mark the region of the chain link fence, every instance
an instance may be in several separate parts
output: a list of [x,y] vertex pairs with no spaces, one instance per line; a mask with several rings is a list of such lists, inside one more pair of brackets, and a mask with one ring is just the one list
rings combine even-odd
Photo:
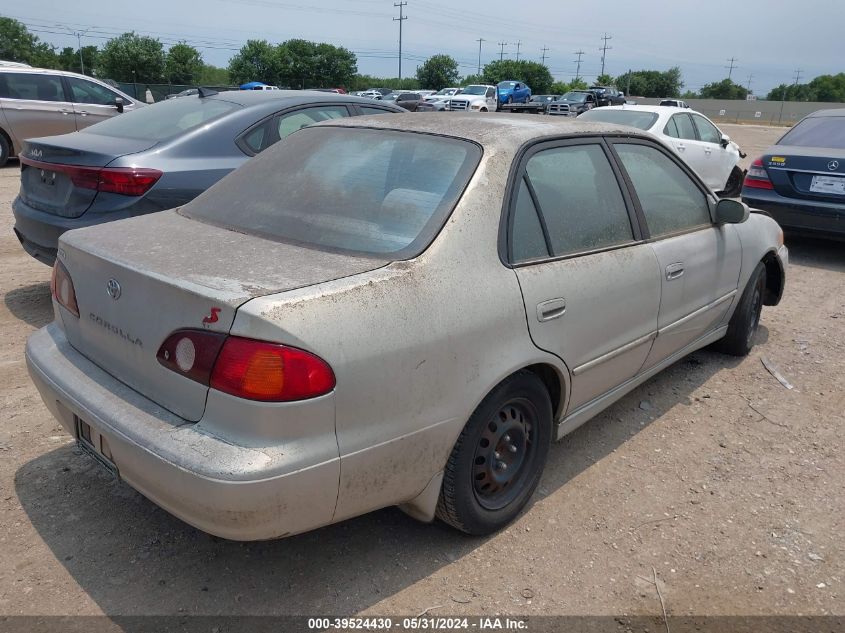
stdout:
[[[130,96],[145,103],[147,99],[147,90],[149,90],[154,101],[157,102],[166,99],[168,95],[175,95],[185,90],[198,87],[194,85],[160,84],[134,83],[115,82],[115,87]],[[239,86],[206,86],[202,86],[216,90],[237,90]]]

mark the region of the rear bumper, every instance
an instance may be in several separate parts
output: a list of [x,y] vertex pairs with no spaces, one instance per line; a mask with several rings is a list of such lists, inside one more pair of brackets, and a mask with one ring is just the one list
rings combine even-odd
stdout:
[[70,434],[77,438],[77,418],[90,425],[97,444],[105,437],[108,449],[95,445],[95,449],[107,458],[109,453],[120,477],[153,502],[195,527],[220,537],[237,540],[258,540],[275,538],[309,530],[331,522],[336,505],[340,470],[338,458],[314,464],[305,462],[299,452],[280,446],[249,447],[236,445],[209,433],[201,423],[192,424],[165,410],[117,380],[86,359],[69,344],[61,329],[54,323],[34,333],[26,344],[26,360],[30,375],[48,408]]
[[784,228],[828,238],[845,239],[845,201],[841,204],[804,200],[782,196],[775,191],[743,188],[741,200],[750,206],[766,212]]

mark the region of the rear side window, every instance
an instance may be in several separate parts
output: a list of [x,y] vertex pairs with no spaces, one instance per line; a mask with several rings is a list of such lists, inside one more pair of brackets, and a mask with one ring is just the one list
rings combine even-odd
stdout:
[[672,117],[672,122],[675,123],[677,131],[677,138],[689,140],[697,140],[697,138],[695,130],[689,115],[685,114],[677,114]]
[[300,129],[321,121],[339,118],[348,117],[349,113],[345,106],[338,105],[336,106],[318,106],[305,108],[281,115],[277,121],[279,139],[281,139]]
[[0,98],[61,102],[66,100],[60,76],[32,73],[0,73]]
[[721,135],[715,126],[702,116],[695,114],[691,114],[693,119],[701,141],[705,142],[718,144],[721,140]]
[[273,146],[219,182],[182,209],[184,215],[244,233],[321,248],[395,259],[414,257],[424,250],[437,233],[467,184],[481,157],[481,148],[470,142],[422,134],[360,128],[319,126],[295,132],[282,143]]
[[364,106],[359,106],[361,110],[364,115],[370,115],[390,113],[394,113],[393,110],[384,109],[376,107]]
[[524,177],[520,183],[515,206],[511,237],[511,261],[516,263],[549,256],[549,252],[545,241],[544,232],[539,219],[537,211]]
[[641,145],[619,143],[614,146],[633,184],[652,236],[659,236],[686,230],[699,226],[712,224],[706,196],[683,170],[663,153],[652,147]]
[[72,77],[68,78],[71,89],[72,99],[75,103],[99,105],[114,105],[118,94],[98,84],[88,81]]
[[238,104],[220,99],[202,99],[198,97],[190,96],[164,101],[137,109],[106,120],[81,130],[80,133],[153,140],[158,141],[169,139],[209,123],[242,107]]
[[634,239],[631,223],[618,183],[601,145],[591,144],[550,149],[538,152],[528,160],[526,174],[534,190],[547,230],[554,257],[617,245]]
[[845,149],[845,117],[826,117],[820,116],[805,119],[800,122],[778,141],[777,145],[789,145],[803,147],[817,147],[839,149]]

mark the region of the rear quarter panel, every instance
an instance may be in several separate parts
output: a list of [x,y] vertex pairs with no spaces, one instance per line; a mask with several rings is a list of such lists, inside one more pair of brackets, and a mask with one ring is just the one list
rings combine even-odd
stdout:
[[566,372],[559,360],[535,347],[529,338],[519,286],[515,274],[500,262],[497,251],[499,220],[511,156],[487,155],[483,159],[465,194],[433,245],[417,259],[394,263],[371,273],[251,301],[239,310],[231,333],[286,343],[313,351],[332,365],[338,382],[335,392],[337,437],[341,460],[341,482],[335,521],[417,496],[443,468],[457,438],[473,410],[494,386],[517,369],[536,362],[556,363],[562,374]]

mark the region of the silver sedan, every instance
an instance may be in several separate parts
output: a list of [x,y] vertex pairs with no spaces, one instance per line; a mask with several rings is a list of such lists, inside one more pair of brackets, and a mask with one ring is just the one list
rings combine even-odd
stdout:
[[713,343],[729,354],[746,355],[753,344],[763,305],[777,305],[784,289],[787,253],[778,224],[733,200],[719,200],[672,150],[644,131],[599,123],[447,114],[411,115],[334,120],[295,132],[180,209],[69,232],[62,237],[53,280],[55,321],[31,336],[26,349],[27,366],[47,405],[83,450],[154,502],[202,530],[231,539],[250,540],[287,536],[395,504],[422,521],[438,518],[470,534],[490,533],[513,520],[529,500],[541,476],[550,445],[683,355]]

